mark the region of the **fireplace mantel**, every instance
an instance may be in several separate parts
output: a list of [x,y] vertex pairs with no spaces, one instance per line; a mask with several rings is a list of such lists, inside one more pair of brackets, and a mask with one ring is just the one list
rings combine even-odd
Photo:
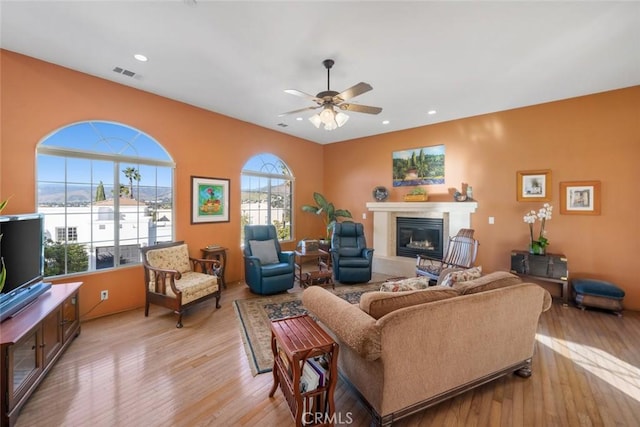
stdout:
[[370,202],[366,204],[368,210],[373,212],[373,240],[374,256],[373,271],[381,273],[402,276],[415,276],[415,259],[396,256],[396,217],[435,218],[443,218],[443,236],[448,237],[453,236],[462,228],[471,228],[471,214],[475,212],[478,206],[477,202]]

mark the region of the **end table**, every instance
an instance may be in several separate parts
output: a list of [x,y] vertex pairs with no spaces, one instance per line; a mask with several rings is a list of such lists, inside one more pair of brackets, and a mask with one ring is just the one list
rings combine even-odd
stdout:
[[[308,314],[271,321],[271,343],[274,360],[273,371],[273,385],[268,397],[272,398],[279,385],[294,417],[296,427],[304,425],[323,426],[333,425],[332,421],[335,413],[334,394],[337,381],[337,367],[338,345]],[[303,373],[308,360],[318,356],[322,357],[329,363],[315,389],[302,391],[300,386]]]
[[215,271],[216,275],[220,278],[223,290],[227,288],[225,278],[225,271],[227,259],[227,255],[226,254],[227,248],[219,246],[214,247],[210,246],[201,249],[203,259],[214,259],[220,261],[220,268]]

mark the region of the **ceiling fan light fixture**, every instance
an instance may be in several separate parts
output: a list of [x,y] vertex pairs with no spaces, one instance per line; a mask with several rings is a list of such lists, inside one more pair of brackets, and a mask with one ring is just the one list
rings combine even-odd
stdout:
[[320,112],[320,117],[323,123],[326,125],[330,123],[335,122],[335,119],[336,113],[331,105],[325,105],[321,113]]
[[342,127],[349,119],[349,117],[347,114],[340,112],[336,114],[335,120],[338,126],[338,127]]
[[322,121],[319,114],[314,114],[313,116],[309,117],[309,121],[317,128],[319,128],[322,123]]

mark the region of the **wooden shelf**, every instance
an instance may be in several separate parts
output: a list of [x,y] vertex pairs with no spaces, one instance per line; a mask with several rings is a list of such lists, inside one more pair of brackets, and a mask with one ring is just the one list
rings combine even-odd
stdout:
[[[287,402],[295,422],[296,427],[305,426],[324,426],[333,425],[332,421],[335,413],[334,394],[337,378],[337,367],[338,345],[309,315],[303,315],[272,321],[271,326],[272,336],[271,341],[274,360],[273,371],[274,383],[269,395],[272,398],[279,385]],[[300,381],[304,365],[310,359],[321,355],[328,363],[323,384],[312,390],[305,392],[300,391]]]

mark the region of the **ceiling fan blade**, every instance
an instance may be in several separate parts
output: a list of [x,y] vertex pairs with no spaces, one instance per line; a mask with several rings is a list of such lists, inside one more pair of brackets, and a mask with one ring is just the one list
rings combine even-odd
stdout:
[[286,93],[305,98],[309,99],[319,104],[320,105],[325,101],[321,99],[314,96],[298,90],[292,89],[286,89],[285,91]]
[[337,106],[343,110],[358,112],[370,114],[379,114],[382,110],[382,108],[357,104],[352,104],[344,103]]
[[372,86],[365,82],[361,82],[345,90],[334,97],[335,102],[339,103],[340,102],[346,101],[352,98],[372,90]]
[[308,107],[295,110],[279,114],[278,117],[280,117],[288,115],[315,109],[320,108],[320,106],[311,106],[313,107]]

